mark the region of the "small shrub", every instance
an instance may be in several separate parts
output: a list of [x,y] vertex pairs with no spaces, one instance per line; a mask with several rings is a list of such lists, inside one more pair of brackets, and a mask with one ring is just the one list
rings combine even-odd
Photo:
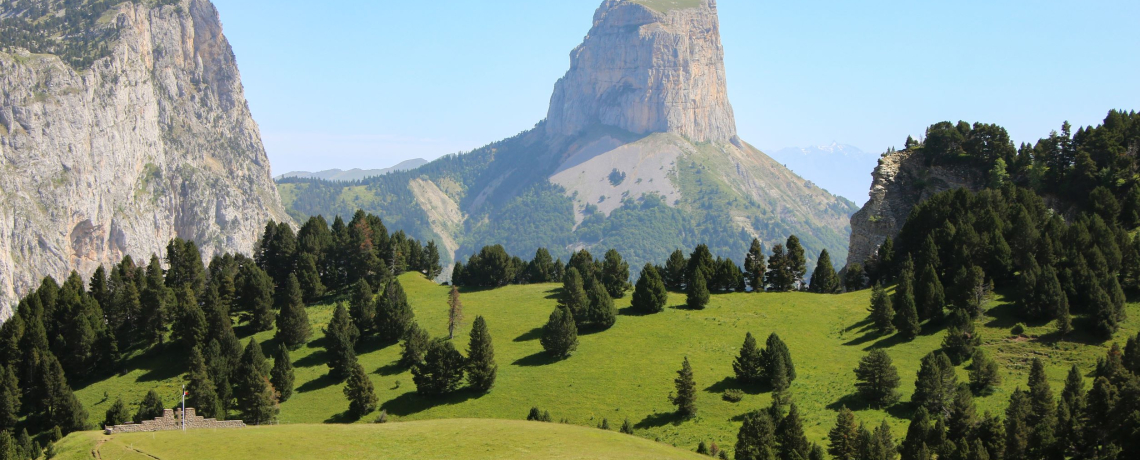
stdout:
[[634,431],[633,426],[629,420],[630,419],[625,419],[625,420],[620,428],[620,432],[624,434],[633,435]]
[[609,175],[608,178],[612,186],[617,186],[624,182],[626,175],[624,172],[618,171],[615,167]]
[[1025,333],[1026,327],[1023,323],[1018,323],[1011,329],[1011,333],[1015,336],[1021,336]]
[[734,403],[739,402],[743,399],[744,395],[743,391],[739,389],[726,389],[722,397],[723,400]]
[[379,415],[375,420],[374,423],[382,424],[388,422],[388,415],[386,411],[381,411]]
[[549,411],[541,411],[536,407],[532,407],[529,412],[527,418],[528,421],[552,422],[552,418]]
[[598,427],[600,429],[609,431],[611,429],[607,419],[604,418]]

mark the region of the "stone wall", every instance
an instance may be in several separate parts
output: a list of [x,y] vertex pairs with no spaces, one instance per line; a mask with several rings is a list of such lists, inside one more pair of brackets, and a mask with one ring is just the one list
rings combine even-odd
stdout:
[[[181,430],[183,426],[179,411],[165,408],[163,416],[152,420],[148,420],[138,424],[130,423],[104,428],[107,435],[114,434],[136,432],[148,432]],[[186,408],[186,429],[244,428],[245,424],[240,420],[219,421],[212,418],[207,419],[196,415],[194,408]]]

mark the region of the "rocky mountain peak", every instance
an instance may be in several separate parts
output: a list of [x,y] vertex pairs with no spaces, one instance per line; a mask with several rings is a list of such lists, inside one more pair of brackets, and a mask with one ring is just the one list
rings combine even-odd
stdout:
[[595,14],[592,28],[582,43],[571,52],[571,69],[557,82],[551,101],[546,126],[547,134],[573,136],[593,125],[613,126],[636,134],[675,133],[695,142],[729,142],[737,137],[734,115],[728,99],[716,0],[606,0]]

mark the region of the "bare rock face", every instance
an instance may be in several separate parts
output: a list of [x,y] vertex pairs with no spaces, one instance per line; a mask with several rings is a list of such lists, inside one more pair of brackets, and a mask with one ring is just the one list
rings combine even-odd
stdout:
[[695,7],[658,10],[646,5],[653,2],[625,0],[606,0],[595,14],[592,28],[582,44],[571,53],[571,68],[557,84],[551,100],[546,128],[548,134],[570,136],[578,134],[594,124],[616,127],[635,134],[676,133],[694,142],[727,142],[736,138],[735,120],[728,96],[716,4],[715,0],[692,0]]
[[43,276],[65,277],[74,269],[87,277],[101,264],[117,263],[125,254],[144,263],[153,253],[162,256],[168,241],[177,236],[197,242],[206,258],[219,251],[250,252],[267,219],[290,221],[281,206],[258,129],[247,106],[234,56],[223,34],[217,11],[208,0],[183,0],[175,5],[150,7],[144,2],[125,2],[103,17],[119,30],[108,54],[86,70],[75,70],[55,56],[30,54],[24,50],[0,55],[0,205],[0,316],[10,317],[12,302],[36,287]]
[[927,157],[919,151],[908,150],[895,152],[882,158],[874,171],[869,200],[862,209],[851,217],[851,233],[847,263],[862,263],[875,254],[886,239],[897,236],[914,207],[937,193],[959,188],[966,188],[976,192],[985,186],[985,175],[968,167],[927,166]]

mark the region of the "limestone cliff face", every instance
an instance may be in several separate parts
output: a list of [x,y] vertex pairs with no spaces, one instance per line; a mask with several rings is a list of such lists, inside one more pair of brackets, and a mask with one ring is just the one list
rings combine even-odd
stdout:
[[851,217],[851,232],[847,264],[863,262],[876,253],[880,245],[889,237],[894,238],[902,228],[914,206],[940,192],[960,188],[967,188],[974,191],[982,189],[985,185],[985,174],[968,167],[927,166],[927,160],[920,150],[897,151],[882,158],[874,171],[869,200],[862,209]]
[[182,0],[173,5],[154,7],[127,1],[105,15],[107,26],[119,29],[109,54],[82,71],[73,69],[55,56],[29,54],[26,50],[0,54],[0,256],[0,316],[9,317],[11,303],[35,287],[43,276],[65,277],[72,269],[88,276],[98,265],[114,263],[128,254],[142,263],[153,254],[163,255],[166,243],[175,236],[197,241],[206,258],[219,251],[250,251],[267,219],[289,220],[281,205],[257,126],[246,104],[234,55],[223,34],[217,11],[208,0]]
[[612,126],[637,134],[669,132],[678,134],[696,142],[728,142],[737,136],[734,115],[728,99],[716,4],[715,0],[698,0],[699,6],[691,8],[675,8],[662,12],[630,0],[606,0],[595,14],[592,28],[581,45],[571,52],[571,68],[557,84],[551,100],[546,127],[547,133],[568,136],[578,134],[593,124]]

